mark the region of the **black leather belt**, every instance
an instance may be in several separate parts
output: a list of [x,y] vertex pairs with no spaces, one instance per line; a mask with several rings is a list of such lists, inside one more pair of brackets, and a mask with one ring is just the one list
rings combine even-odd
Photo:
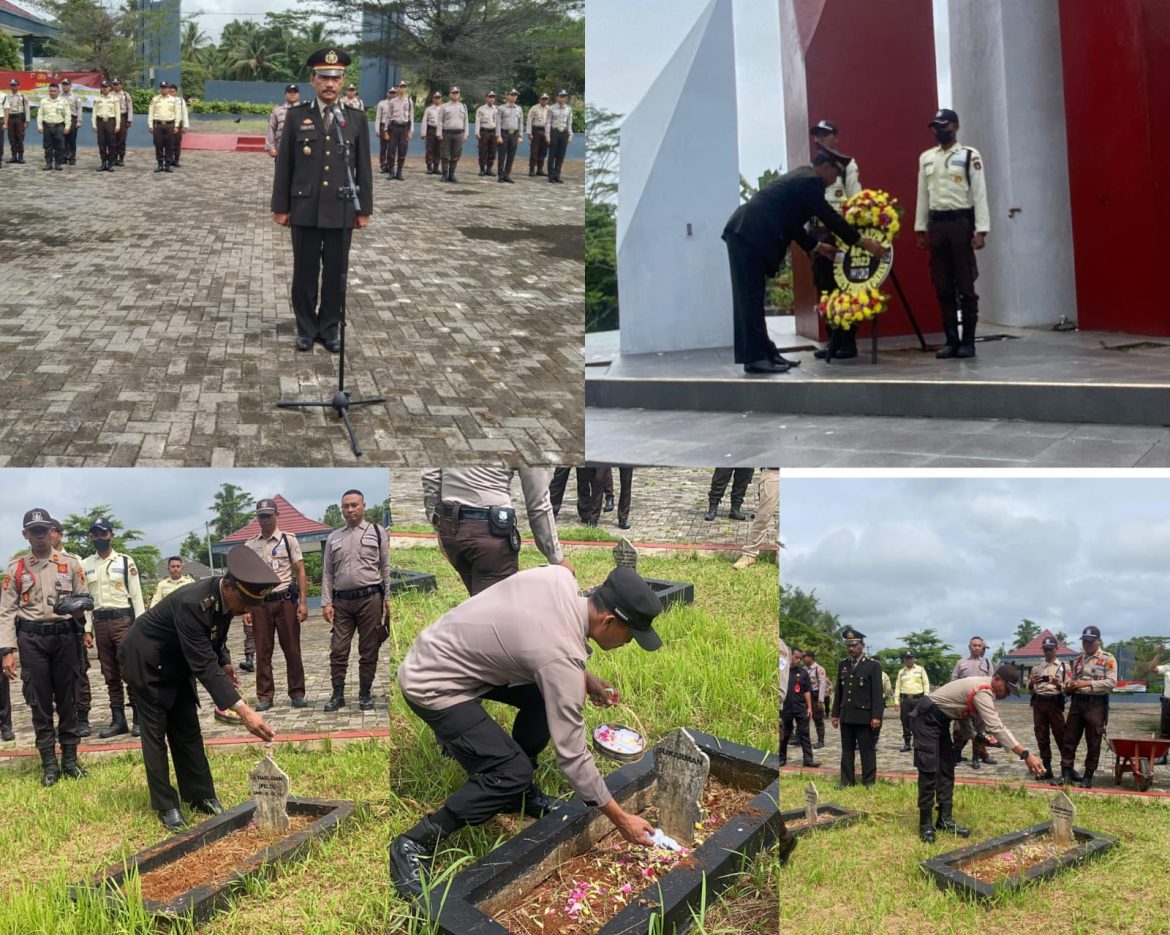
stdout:
[[265,603],[282,601],[283,600],[292,600],[292,590],[287,588],[281,591],[268,594],[264,600]]
[[349,590],[333,590],[333,597],[335,600],[340,599],[350,600],[363,598],[376,593],[380,593],[384,590],[382,585],[373,585],[365,587]]
[[906,699],[915,700],[924,697],[923,692],[918,694],[902,694],[899,698]]
[[75,632],[75,624],[69,620],[46,622],[35,622],[17,618],[16,623],[17,633],[26,633],[32,635],[63,635]]
[[98,621],[111,620],[130,616],[130,607],[125,608],[106,610],[95,610],[93,613],[93,620]]
[[960,209],[940,211],[932,211],[928,213],[931,220],[950,220],[969,219],[973,220],[974,216],[974,208]]
[[1074,702],[1079,701],[1087,702],[1091,701],[1096,702],[1105,702],[1108,698],[1108,694],[1097,694],[1074,694],[1071,696]]
[[466,519],[471,520],[488,521],[490,509],[473,507],[466,505],[449,502],[441,502],[439,512],[442,517],[453,518],[457,515],[460,520]]
[[408,127],[412,125],[408,122],[401,122],[391,121],[391,126],[402,127]]

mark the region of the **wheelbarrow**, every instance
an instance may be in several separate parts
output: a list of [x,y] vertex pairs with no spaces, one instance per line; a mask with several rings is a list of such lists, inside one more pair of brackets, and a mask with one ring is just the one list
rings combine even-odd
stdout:
[[1148,736],[1143,737],[1109,736],[1108,741],[1115,757],[1114,774],[1114,784],[1120,786],[1124,772],[1133,772],[1137,790],[1143,792],[1149,789],[1154,777],[1154,761],[1170,752],[1170,739],[1158,739]]

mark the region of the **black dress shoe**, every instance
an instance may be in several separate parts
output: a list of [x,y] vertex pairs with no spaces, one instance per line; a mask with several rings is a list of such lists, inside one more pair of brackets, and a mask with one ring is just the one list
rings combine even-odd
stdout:
[[615,503],[613,495],[606,495],[603,507],[603,512],[612,512],[615,508]]
[[788,359],[785,358],[777,352],[772,355],[771,359],[776,363],[784,364],[791,368],[800,366],[801,361]]
[[828,348],[822,348],[814,351],[814,358],[823,360],[828,358]]
[[313,340],[306,336],[298,336],[296,343],[297,350],[301,352],[307,352],[311,350],[313,344]]
[[10,726],[6,726],[0,729],[0,740],[7,742],[15,741],[15,735]]
[[214,797],[190,803],[194,810],[204,814],[213,815],[218,815],[223,814],[224,808],[217,798]]
[[619,520],[618,525],[617,523],[619,529],[627,530],[631,528],[631,524],[626,520]]
[[162,822],[170,831],[181,831],[187,826],[178,808],[172,808],[158,813]]
[[341,349],[341,342],[339,338],[328,338],[323,341],[325,348],[331,353],[339,353]]
[[264,712],[270,710],[274,703],[270,700],[258,700],[254,707],[255,712]]
[[743,364],[744,373],[753,374],[773,373],[778,374],[787,372],[790,368],[788,365],[779,363],[767,358]]
[[858,355],[857,347],[838,349],[834,355],[834,359],[840,360],[856,358]]
[[303,698],[295,698],[291,699],[291,707],[301,709],[308,707],[307,701]]

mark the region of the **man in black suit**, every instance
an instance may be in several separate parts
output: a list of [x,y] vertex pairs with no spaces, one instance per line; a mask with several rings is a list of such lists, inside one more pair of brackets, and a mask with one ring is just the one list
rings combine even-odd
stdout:
[[[226,641],[231,620],[262,604],[265,596],[280,582],[275,572],[250,548],[240,544],[229,552],[226,576],[209,578],[175,591],[135,620],[118,653],[123,676],[134,692],[151,803],[168,829],[179,830],[185,827],[179,801],[189,802],[195,810],[209,815],[222,813],[204,749],[198,717],[195,679],[202,683],[219,709],[235,708],[244,727],[263,740],[272,740],[275,731],[241,698]],[[168,743],[174,762],[179,795],[169,783]]]
[[855,751],[860,753],[863,786],[875,785],[877,774],[875,733],[880,729],[884,706],[882,671],[879,663],[864,653],[864,635],[852,628],[846,628],[842,635],[849,656],[838,664],[835,692],[831,712],[833,729],[840,728],[842,748],[840,772],[841,787],[855,785]]
[[[366,228],[372,209],[372,177],[368,130],[364,112],[348,107],[338,96],[350,55],[333,48],[318,50],[307,61],[316,94],[302,104],[288,108],[278,149],[271,204],[274,222],[292,228],[294,267],[291,300],[297,324],[297,350],[309,351],[317,340],[333,353],[341,351],[340,329],[352,228]],[[357,190],[357,207],[348,183],[347,165],[352,167]],[[322,266],[320,304],[318,309],[318,279]]]
[[790,243],[794,241],[810,254],[817,253],[832,259],[837,248],[814,239],[804,226],[813,216],[850,246],[859,244],[874,256],[884,255],[886,249],[875,240],[861,237],[825,200],[825,189],[836,182],[843,165],[838,159],[826,153],[817,153],[811,166],[801,167],[769,183],[732,214],[723,233],[730,261],[734,310],[734,359],[749,373],[784,373],[796,363],[783,359],[768,335],[765,321],[764,302],[767,279],[778,273]]

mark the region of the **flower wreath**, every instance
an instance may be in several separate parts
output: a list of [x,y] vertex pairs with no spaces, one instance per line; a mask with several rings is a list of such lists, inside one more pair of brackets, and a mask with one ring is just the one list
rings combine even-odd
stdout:
[[[830,292],[821,292],[819,310],[830,327],[847,330],[875,317],[888,309],[889,297],[878,288],[867,283],[851,283],[842,274],[843,254],[839,253],[837,264],[837,280],[839,287]],[[870,237],[889,247],[900,230],[903,210],[896,199],[884,191],[865,189],[845,201],[842,213],[846,221],[863,236]],[[840,251],[850,250],[839,239],[835,238]]]

